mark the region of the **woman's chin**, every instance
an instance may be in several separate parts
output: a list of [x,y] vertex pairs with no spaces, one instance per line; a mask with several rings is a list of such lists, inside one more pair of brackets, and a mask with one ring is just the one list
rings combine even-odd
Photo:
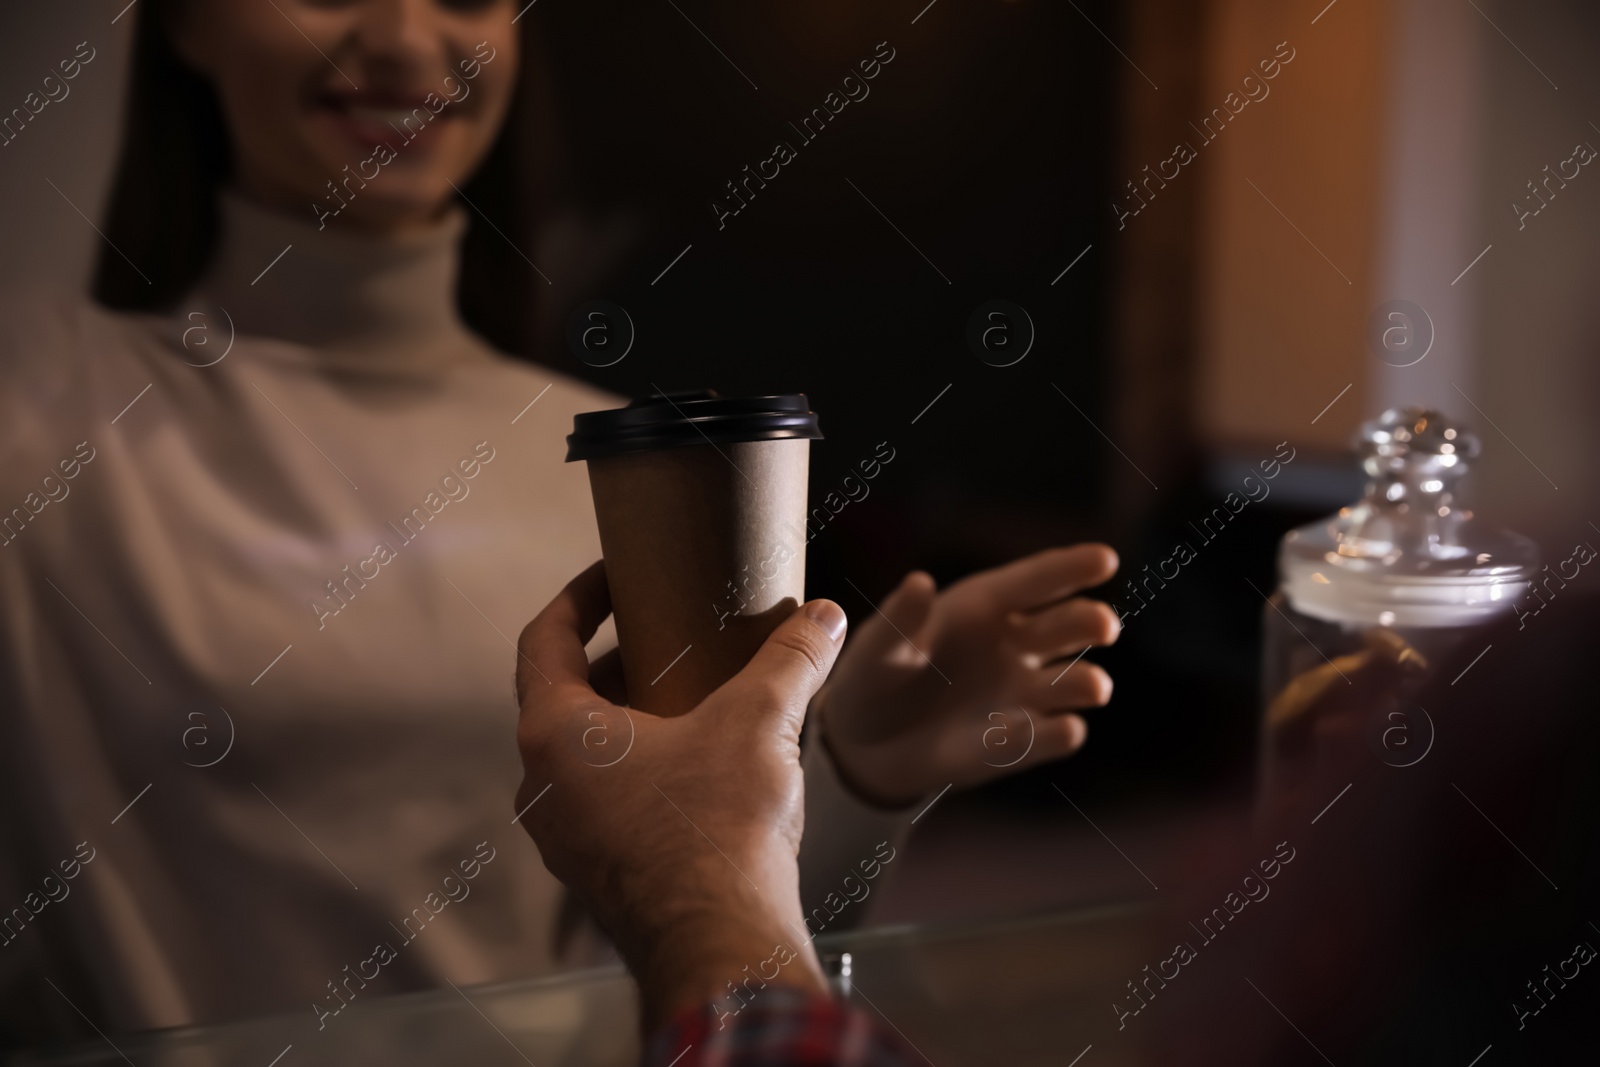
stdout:
[[452,203],[453,191],[445,178],[436,181],[417,180],[410,189],[387,189],[382,197],[372,195],[373,187],[357,192],[330,222],[352,228],[376,232],[395,232],[427,227],[437,222]]

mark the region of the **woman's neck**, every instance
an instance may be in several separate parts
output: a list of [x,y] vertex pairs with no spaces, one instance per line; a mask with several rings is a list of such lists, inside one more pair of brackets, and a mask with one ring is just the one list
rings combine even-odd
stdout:
[[281,340],[353,358],[356,365],[380,369],[439,365],[460,357],[463,348],[479,348],[459,318],[455,300],[459,243],[467,222],[460,208],[452,208],[433,223],[399,232],[375,233],[334,224],[321,228],[296,212],[269,207],[242,193],[228,192],[221,197],[221,234],[213,262],[183,311],[199,306],[223,310],[239,335]]

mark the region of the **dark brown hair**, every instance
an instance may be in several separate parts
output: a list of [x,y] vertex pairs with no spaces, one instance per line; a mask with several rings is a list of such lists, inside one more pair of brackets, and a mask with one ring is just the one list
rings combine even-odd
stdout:
[[[169,41],[168,29],[183,0],[154,0],[138,13],[121,149],[103,228],[109,244],[102,246],[92,280],[92,294],[99,303],[117,311],[160,312],[172,309],[199,279],[213,255],[219,231],[217,193],[232,178],[232,147],[217,95],[209,82],[182,61]],[[522,61],[513,98],[501,131],[482,165],[461,190],[471,204],[457,287],[457,304],[467,325],[502,351],[529,356],[534,345],[534,295],[541,280],[523,254],[532,249],[536,216],[554,175],[556,137],[531,17],[520,24]],[[137,272],[108,246],[113,245],[144,270]]]

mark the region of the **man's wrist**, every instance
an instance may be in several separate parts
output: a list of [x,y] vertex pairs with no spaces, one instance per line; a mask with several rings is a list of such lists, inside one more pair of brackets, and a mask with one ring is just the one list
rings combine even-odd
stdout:
[[705,1005],[723,997],[734,1012],[760,989],[775,984],[826,992],[826,984],[800,915],[798,894],[785,897],[781,887],[797,885],[796,857],[785,848],[750,851],[734,850],[737,864],[723,854],[709,852],[678,860],[671,873],[632,871],[616,894],[624,909],[606,924],[640,987],[643,1024],[647,1034],[682,1009]]
[[748,907],[739,905],[690,921],[680,922],[653,940],[645,957],[630,961],[640,985],[642,1025],[648,1034],[684,1010],[712,1004],[720,1015],[738,1012],[767,988],[775,986],[826,994],[829,989],[809,938],[786,926],[770,910],[754,914]]

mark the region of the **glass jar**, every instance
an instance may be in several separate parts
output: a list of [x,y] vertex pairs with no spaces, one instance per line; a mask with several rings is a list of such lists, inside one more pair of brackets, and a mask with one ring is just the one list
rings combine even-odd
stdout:
[[1538,565],[1536,545],[1517,534],[1484,528],[1458,501],[1455,487],[1480,450],[1477,437],[1433,410],[1392,409],[1362,427],[1357,444],[1368,480],[1363,498],[1326,519],[1288,532],[1279,546],[1279,588],[1264,608],[1262,794],[1276,804],[1292,801],[1296,783],[1311,775],[1317,763],[1364,744],[1390,766],[1406,766],[1425,757],[1432,740],[1432,717],[1414,701],[1431,667],[1452,653],[1470,630],[1509,610],[1527,588]]

